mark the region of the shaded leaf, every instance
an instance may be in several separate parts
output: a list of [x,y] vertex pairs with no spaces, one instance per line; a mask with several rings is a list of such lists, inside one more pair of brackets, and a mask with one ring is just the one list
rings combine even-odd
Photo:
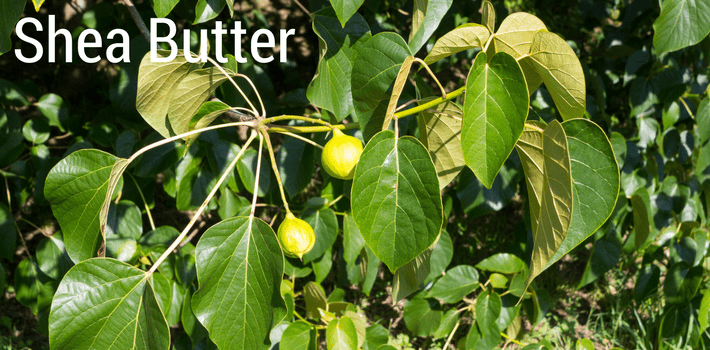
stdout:
[[331,5],[333,8],[342,27],[345,27],[351,18],[356,14],[359,7],[363,4],[364,0],[330,0]]
[[[462,108],[454,102],[448,101],[438,105],[431,110],[424,111],[419,113],[419,125],[426,125],[426,128],[420,127],[419,138],[426,149],[428,149],[435,166],[439,180],[439,186],[441,191],[458,175],[465,165],[461,144],[461,130],[463,114]],[[419,104],[427,101],[427,99],[422,99]]]
[[422,294],[420,294],[406,302],[403,311],[403,317],[407,327],[414,335],[421,336],[430,336],[438,329],[443,315],[443,311],[437,300],[424,298]]
[[424,60],[425,63],[430,64],[434,63],[444,58],[460,52],[475,48],[482,48],[488,40],[491,32],[484,26],[473,23],[467,23],[457,27],[439,38],[435,43],[431,50]]
[[478,272],[474,267],[467,265],[459,265],[447,271],[445,275],[435,282],[427,295],[428,298],[435,298],[444,303],[455,303],[461,301],[463,297],[474,291],[479,285],[478,276]]
[[699,43],[702,40],[710,34],[710,1],[706,0],[675,0],[673,1],[663,1],[661,8],[661,13],[658,18],[654,21],[653,26],[654,30],[653,41],[654,46],[659,54],[676,50]]

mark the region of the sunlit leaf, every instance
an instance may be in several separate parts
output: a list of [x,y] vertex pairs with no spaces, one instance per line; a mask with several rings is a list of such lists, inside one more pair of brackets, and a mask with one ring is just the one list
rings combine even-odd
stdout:
[[424,60],[426,64],[431,64],[451,55],[474,48],[482,48],[488,40],[490,32],[486,27],[478,24],[468,23],[460,26],[441,36],[435,43],[432,49]]
[[352,319],[348,317],[342,317],[339,319],[335,319],[330,322],[327,327],[326,332],[327,350],[357,350],[358,341],[356,329]]
[[428,149],[435,166],[439,180],[439,187],[443,190],[459,173],[465,165],[461,144],[461,132],[463,113],[462,107],[454,102],[449,101],[438,105],[430,110],[424,111],[419,113],[419,138],[424,146]]
[[330,0],[331,5],[337,15],[337,19],[338,19],[342,27],[346,27],[350,19],[356,14],[359,7],[363,4],[364,0]]
[[438,236],[443,222],[443,212],[436,171],[428,152],[418,140],[407,136],[397,139],[392,131],[381,131],[365,147],[357,167],[352,187],[352,200],[353,216],[365,241],[379,259],[383,261],[393,272],[413,259],[432,245]]
[[412,27],[409,39],[409,47],[413,53],[417,53],[437,28],[453,2],[453,0],[417,0],[415,3],[415,13],[412,15],[416,18],[421,18],[421,20],[416,21]]
[[653,42],[658,54],[674,51],[689,46],[697,44],[710,34],[710,1],[706,0],[674,0],[661,2],[661,13],[658,18],[654,21],[653,26],[655,32],[653,36]]
[[532,94],[540,85],[543,82],[539,75],[530,64],[529,60],[526,56],[530,51],[530,47],[534,36],[538,31],[547,29],[544,23],[534,15],[522,12],[518,12],[507,16],[500,25],[487,52],[490,56],[495,52],[506,52],[518,61],[524,73],[529,93]]
[[259,219],[251,217],[237,217],[220,222],[204,233],[196,247],[196,257],[197,273],[200,289],[192,296],[192,309],[198,319],[210,333],[210,339],[221,348],[236,349],[267,349],[269,342],[269,332],[273,324],[274,319],[278,320],[286,314],[285,304],[280,293],[280,287],[283,274],[283,256],[276,235],[269,225]]
[[491,187],[497,174],[510,154],[521,135],[528,111],[528,93],[522,72],[517,62],[507,53],[498,53],[488,63],[486,54],[482,52],[477,55],[467,79],[467,86],[464,105],[464,114],[461,139],[465,163],[487,189]]

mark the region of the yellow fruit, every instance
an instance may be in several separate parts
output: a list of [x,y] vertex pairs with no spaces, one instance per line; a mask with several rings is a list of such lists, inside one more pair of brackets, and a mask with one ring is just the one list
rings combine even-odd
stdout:
[[309,224],[303,220],[296,218],[291,212],[287,213],[285,220],[281,224],[278,230],[278,238],[285,255],[289,257],[297,257],[300,259],[313,248],[315,241],[315,235],[313,230]]
[[355,168],[358,162],[363,149],[362,143],[357,138],[346,135],[338,129],[334,129],[332,138],[325,146],[322,152],[321,163],[325,171],[330,175],[338,179],[348,180],[354,177]]

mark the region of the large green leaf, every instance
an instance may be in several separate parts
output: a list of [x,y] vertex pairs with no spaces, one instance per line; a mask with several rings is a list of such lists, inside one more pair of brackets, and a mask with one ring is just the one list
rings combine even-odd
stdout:
[[511,56],[505,53],[499,53],[493,56],[488,63],[486,53],[481,52],[477,56],[467,78],[461,141],[466,164],[486,188],[490,188],[498,172],[512,151],[523,131],[525,121],[527,117],[529,101],[527,88],[521,68]]
[[490,56],[495,52],[506,52],[518,60],[524,73],[530,95],[539,87],[542,81],[539,75],[530,64],[529,59],[525,57],[530,51],[530,47],[534,36],[538,31],[547,29],[544,23],[534,15],[522,12],[518,12],[510,15],[504,19],[494,36],[493,41],[487,52]]
[[80,262],[69,270],[60,284],[53,299],[49,319],[49,341],[52,349],[69,349],[73,350],[90,349],[123,349],[168,350],[170,343],[169,328],[157,302],[152,285],[148,283],[148,276],[145,272],[113,259],[98,258]]
[[529,62],[535,69],[542,79],[563,119],[566,120],[583,116],[586,110],[586,90],[584,73],[578,58],[570,46],[556,34],[545,31],[539,31],[533,38],[529,54]]
[[352,95],[355,113],[358,119],[360,127],[367,141],[375,134],[381,131],[393,85],[402,64],[407,57],[412,56],[411,51],[402,37],[395,33],[389,32],[383,32],[374,36],[363,44],[355,48],[359,55],[352,68]]
[[654,21],[653,26],[655,32],[653,38],[653,42],[658,54],[678,50],[688,46],[695,45],[707,37],[710,32],[710,0],[673,0],[660,3],[662,8],[660,16]]
[[436,106],[431,110],[424,111],[419,113],[419,138],[424,146],[428,149],[434,163],[439,180],[439,187],[442,190],[458,175],[465,165],[461,144],[461,132],[463,113],[461,106],[451,101],[449,101]]
[[[540,273],[544,270],[566,236],[572,216],[572,180],[570,159],[565,131],[559,122],[553,121],[546,128],[542,134],[542,158],[534,161],[542,170],[542,181],[540,185],[539,212],[531,212],[531,221],[535,223],[533,233],[533,245],[530,270],[527,285]],[[530,196],[531,201],[535,198]]]
[[21,17],[25,6],[25,1],[7,0],[0,0],[0,13],[3,13],[0,17],[0,55],[9,51],[12,47],[10,38],[17,23]]
[[67,252],[75,263],[93,257],[102,242],[103,238],[100,234],[100,214],[106,198],[109,185],[109,179],[116,163],[119,159],[105,152],[93,149],[75,151],[54,166],[48,175],[45,185],[45,198],[50,202],[52,210],[62,229]]
[[348,22],[354,16],[358,16],[357,11],[360,6],[364,3],[364,0],[330,0],[330,3],[336,15],[341,27],[346,27]]
[[344,316],[339,319],[332,320],[328,325],[326,330],[327,350],[357,350],[358,340],[356,329],[352,319]]
[[612,214],[620,187],[620,180],[618,168],[612,147],[604,132],[597,124],[585,119],[574,119],[562,123],[567,139],[573,183],[573,211],[568,233],[555,254],[547,265],[549,266],[580,244],[596,231]]
[[490,31],[484,26],[472,23],[468,23],[460,26],[443,35],[437,40],[429,53],[424,60],[426,64],[431,64],[456,53],[474,48],[482,48],[488,40],[490,36]]
[[[141,62],[139,69],[136,102],[136,108],[146,122],[164,137],[175,135],[176,131],[171,129],[172,124],[166,117],[171,108],[176,91],[181,87],[181,82],[191,70],[201,67],[200,63],[189,63],[185,58],[182,50],[178,50],[176,58],[170,62],[151,62],[151,52],[146,53]],[[170,51],[157,49],[156,56],[164,59],[169,56]],[[193,115],[199,108],[200,104],[205,101],[199,101]],[[191,114],[184,123],[189,124]]]
[[414,2],[414,11],[413,15],[414,19],[411,33],[409,39],[409,47],[413,53],[418,52],[437,28],[439,24],[452,4],[453,0],[418,0]]
[[251,217],[236,217],[218,223],[206,231],[201,238],[196,248],[197,273],[200,289],[192,296],[192,309],[198,319],[210,333],[210,339],[222,349],[267,349],[269,342],[269,332],[273,324],[285,315],[285,304],[280,293],[280,287],[283,274],[283,257],[276,235],[269,225],[259,219]]
[[382,131],[375,136],[364,149],[357,167],[352,187],[352,199],[353,217],[366,243],[380,260],[384,262],[393,272],[413,259],[429,247],[438,237],[443,221],[443,212],[438,180],[435,169],[428,152],[418,140],[407,136],[397,139],[392,131]]
[[[354,110],[351,83],[351,78],[353,66],[358,56],[358,47],[371,38],[370,29],[365,20],[360,14],[354,13],[350,19],[342,27],[332,8],[325,8],[312,14],[313,20],[313,30],[320,38],[319,43],[320,59],[317,72],[307,89],[307,98],[314,104],[332,112],[339,122]],[[348,4],[350,0],[338,0]]]

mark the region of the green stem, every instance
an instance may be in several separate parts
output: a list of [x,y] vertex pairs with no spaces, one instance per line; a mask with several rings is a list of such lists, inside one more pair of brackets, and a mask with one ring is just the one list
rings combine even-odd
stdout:
[[276,163],[275,157],[269,135],[264,129],[261,129],[261,132],[265,139],[272,166],[284,205],[285,211],[286,209],[287,214],[291,214],[285,194],[283,186],[278,167]]
[[[252,141],[256,137],[256,133],[252,133],[252,134],[232,162],[226,169],[211,191],[193,216],[188,224],[171,245],[155,262],[151,268],[147,273],[148,276],[155,272],[165,259],[178,247],[189,231],[206,208],[214,195],[224,181],[233,170],[239,160],[243,155]],[[256,182],[258,183],[258,177]]]
[[314,141],[296,134],[289,132],[281,131],[278,133],[285,135],[295,138],[319,148],[322,150],[324,147],[315,142]]
[[272,123],[277,121],[290,120],[299,120],[308,122],[316,124],[326,125],[327,126],[331,124],[322,120],[303,116],[291,115],[282,115],[277,117],[266,118],[261,121],[262,125],[268,123]]
[[260,176],[261,162],[262,158],[263,146],[263,138],[260,133],[253,129],[252,131],[252,135],[259,135],[259,147],[257,155],[258,156],[257,161],[257,165],[255,173],[255,182],[253,190],[253,194],[252,203],[250,214],[250,220],[254,218],[256,205],[258,194],[258,188]]
[[341,130],[359,129],[359,123],[349,123],[347,124],[343,124],[327,126],[286,126],[282,125],[276,126],[269,126],[268,129],[269,132],[280,132],[303,133],[331,132],[334,127]]
[[462,95],[465,91],[465,86],[446,94],[446,97],[440,97],[425,103],[412,108],[395,113],[394,115],[396,118],[400,118],[421,112],[438,105],[444,102],[452,100]]

